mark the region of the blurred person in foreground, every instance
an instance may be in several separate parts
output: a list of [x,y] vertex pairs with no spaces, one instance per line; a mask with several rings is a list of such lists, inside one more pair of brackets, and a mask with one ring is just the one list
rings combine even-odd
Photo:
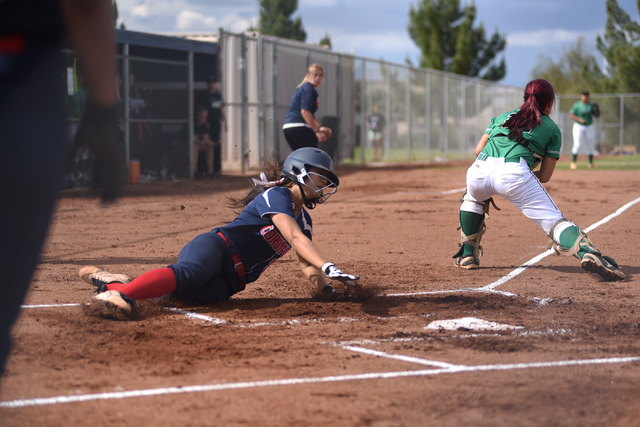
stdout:
[[[82,147],[88,147],[93,154],[94,189],[100,187],[103,203],[116,200],[121,154],[116,141],[116,96],[113,86],[115,75],[115,45],[110,0],[0,0],[0,158],[0,179],[4,182],[0,207],[0,269],[2,273],[0,307],[0,373],[4,370],[11,343],[10,332],[18,314],[38,262],[50,222],[58,192],[62,186],[64,169],[73,155]],[[59,77],[66,34],[79,60],[88,94],[87,104],[73,146],[68,148],[65,134],[66,122],[63,93]]]

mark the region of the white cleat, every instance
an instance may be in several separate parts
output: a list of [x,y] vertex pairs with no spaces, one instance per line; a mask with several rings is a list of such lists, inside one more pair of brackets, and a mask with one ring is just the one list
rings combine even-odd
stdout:
[[99,290],[103,290],[102,287],[107,284],[116,282],[125,284],[130,283],[132,279],[130,276],[122,274],[116,274],[110,273],[101,268],[94,266],[85,266],[79,270],[79,276],[87,283],[97,286]]
[[135,306],[135,302],[120,292],[114,290],[111,290],[95,295],[92,300],[97,304],[101,306],[104,311],[122,314],[128,317],[131,315],[132,307]]

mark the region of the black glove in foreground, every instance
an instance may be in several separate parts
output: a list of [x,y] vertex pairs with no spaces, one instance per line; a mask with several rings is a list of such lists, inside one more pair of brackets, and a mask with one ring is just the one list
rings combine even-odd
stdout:
[[92,188],[99,192],[103,203],[113,202],[117,197],[122,176],[122,152],[117,139],[117,125],[116,121],[117,107],[102,107],[89,103],[87,106],[79,127],[70,156],[74,156],[82,146],[89,149],[93,158],[93,171]]

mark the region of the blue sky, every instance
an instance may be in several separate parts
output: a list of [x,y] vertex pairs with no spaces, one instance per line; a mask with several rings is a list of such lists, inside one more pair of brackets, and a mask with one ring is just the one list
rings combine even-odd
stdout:
[[[507,49],[503,52],[507,65],[507,76],[500,83],[522,86],[531,78],[530,72],[540,59],[540,54],[556,59],[582,36],[590,49],[598,56],[595,47],[595,36],[603,34],[606,20],[605,0],[476,0],[477,16],[476,25],[482,22],[489,37],[496,29],[507,38]],[[410,7],[417,4],[417,0],[299,0],[299,8],[293,17],[300,16],[307,34],[307,43],[317,43],[326,33],[330,34],[334,51],[353,53],[358,56],[403,63],[408,56],[414,64],[419,62],[419,50],[408,36],[407,27]],[[160,33],[217,32],[220,27],[235,32],[244,31],[252,23],[256,24],[259,16],[259,0],[118,0],[120,18],[129,30]],[[618,4],[639,23],[637,0],[618,0]],[[472,0],[461,0],[462,5]]]

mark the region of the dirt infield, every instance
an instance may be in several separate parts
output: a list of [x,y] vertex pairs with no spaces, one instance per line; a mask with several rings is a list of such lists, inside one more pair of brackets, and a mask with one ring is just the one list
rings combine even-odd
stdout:
[[[362,275],[362,284],[375,292],[334,301],[321,300],[302,276],[291,253],[270,267],[260,280],[226,302],[208,306],[175,305],[168,301],[141,302],[135,320],[123,321],[102,318],[87,308],[93,289],[77,277],[78,268],[90,264],[133,276],[174,262],[181,247],[197,235],[235,217],[225,205],[226,195],[243,195],[248,189],[247,177],[130,186],[117,204],[105,208],[72,191],[61,198],[43,257],[14,332],[16,342],[0,387],[0,425],[5,426],[112,426],[404,426],[427,425],[452,426],[640,426],[640,313],[639,278],[640,191],[637,171],[621,172],[595,170],[557,171],[546,188],[567,217],[586,229],[595,244],[619,263],[627,280],[610,284],[581,270],[577,259],[546,255],[547,236],[504,199],[495,198],[501,212],[491,210],[480,269],[471,272],[455,268],[451,256],[457,251],[459,204],[468,163],[458,165],[338,170],[342,186],[329,202],[313,211],[315,243],[345,271]],[[433,321],[473,318],[510,326],[506,329],[477,330],[465,323],[451,330],[429,328]]]

